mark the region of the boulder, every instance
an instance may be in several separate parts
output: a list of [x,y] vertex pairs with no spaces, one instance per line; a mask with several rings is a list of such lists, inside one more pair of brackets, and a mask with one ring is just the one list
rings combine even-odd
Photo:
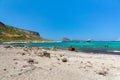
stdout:
[[75,48],[71,47],[69,47],[68,50],[71,51],[75,51]]

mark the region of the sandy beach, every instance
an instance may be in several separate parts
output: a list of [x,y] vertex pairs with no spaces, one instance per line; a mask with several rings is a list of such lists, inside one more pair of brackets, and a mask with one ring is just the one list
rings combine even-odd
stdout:
[[79,52],[75,52],[64,50],[53,50],[37,48],[23,47],[5,47],[1,46],[0,49],[0,80],[120,80],[120,55],[115,55],[99,54],[87,53]]

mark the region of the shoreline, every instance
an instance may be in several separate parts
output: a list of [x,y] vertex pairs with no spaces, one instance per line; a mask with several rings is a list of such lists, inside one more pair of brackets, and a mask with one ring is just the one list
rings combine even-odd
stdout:
[[120,80],[120,57],[119,55],[112,55],[102,54],[98,54],[79,52],[75,52],[64,50],[53,50],[40,48],[32,47],[6,47],[0,46],[0,80]]
[[[108,55],[120,55],[120,50],[110,50],[110,49],[107,49],[105,50],[105,49],[103,50],[102,49],[75,49],[75,52],[83,52],[83,53],[88,53],[89,54],[89,53],[93,53],[93,54],[108,54]],[[25,45],[11,45],[11,44],[24,44],[24,43],[27,44],[27,42],[22,42],[22,43],[5,43],[5,44],[0,44],[0,46],[3,46],[4,47],[6,46],[6,47],[35,47],[35,48],[43,48],[43,49],[49,49],[50,50],[56,49],[57,50],[58,49],[58,50],[68,50],[68,48],[54,48],[54,47],[51,47],[52,48],[48,47],[48,48],[46,47],[46,48],[45,47],[37,47],[37,46],[25,46]],[[38,43],[44,43],[44,42],[38,42]],[[34,42],[33,42],[34,43]],[[45,42],[46,43],[46,42]],[[48,42],[49,43],[49,42]]]

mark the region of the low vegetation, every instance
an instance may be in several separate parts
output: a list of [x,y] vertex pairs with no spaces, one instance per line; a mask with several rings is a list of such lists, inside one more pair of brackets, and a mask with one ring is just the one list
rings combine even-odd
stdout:
[[25,30],[10,26],[6,25],[4,25],[4,24],[0,22],[0,42],[10,42],[11,41],[16,42],[14,41],[19,42],[26,42],[39,41],[46,41],[48,40],[41,37],[40,36],[38,32],[31,31]]

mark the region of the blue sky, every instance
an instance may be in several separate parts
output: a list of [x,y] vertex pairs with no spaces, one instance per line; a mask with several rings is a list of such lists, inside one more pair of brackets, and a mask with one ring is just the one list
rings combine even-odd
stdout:
[[78,39],[83,40],[87,39],[102,40],[115,40],[119,38],[120,38],[120,0],[0,0],[0,21],[10,25],[29,30],[31,30],[39,32],[42,37],[55,40],[60,40],[64,37],[67,37],[71,39]]

